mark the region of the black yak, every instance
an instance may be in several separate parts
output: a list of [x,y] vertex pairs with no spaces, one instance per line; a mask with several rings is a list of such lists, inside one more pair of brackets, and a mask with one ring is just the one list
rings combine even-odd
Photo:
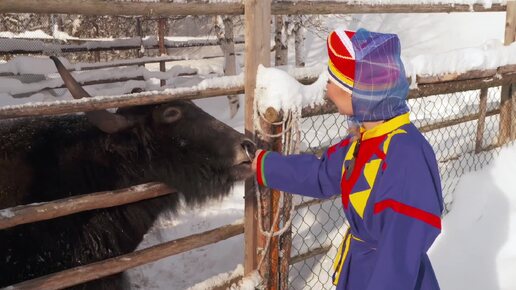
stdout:
[[[250,160],[255,152],[255,145],[242,135],[206,113],[189,101],[173,101],[164,104],[119,108],[115,114],[104,110],[79,115],[20,119],[0,122],[0,209],[28,203],[44,202],[76,195],[121,188],[154,181],[164,183],[180,191],[187,204],[197,204],[212,198],[219,198],[227,194],[235,181],[242,180],[252,175]],[[173,194],[116,207],[89,211],[51,220],[22,225],[0,231],[0,287],[6,286],[43,275],[82,265],[134,251],[160,213],[166,210],[173,210],[178,206],[179,194]],[[128,289],[127,281],[123,273],[76,286],[75,289]],[[53,58],[67,86],[76,99],[89,96],[71,76],[57,59]]]

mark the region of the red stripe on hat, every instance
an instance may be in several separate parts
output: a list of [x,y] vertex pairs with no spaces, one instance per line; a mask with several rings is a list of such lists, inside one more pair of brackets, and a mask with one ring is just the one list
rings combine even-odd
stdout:
[[336,32],[332,32],[330,35],[329,40],[330,43],[333,48],[337,53],[346,57],[352,58],[352,56],[351,54],[343,43],[339,36]]
[[[354,81],[355,73],[355,61],[337,33],[334,30],[329,36],[327,41],[328,55],[335,68],[342,74],[348,78]],[[354,35],[354,32],[346,31],[345,30],[346,36]]]
[[382,201],[375,204],[374,209],[374,214],[380,213],[386,209],[389,208],[398,213],[420,220],[436,228],[441,229],[441,220],[439,216],[434,215],[430,213],[414,207],[398,202],[392,199],[388,199]]

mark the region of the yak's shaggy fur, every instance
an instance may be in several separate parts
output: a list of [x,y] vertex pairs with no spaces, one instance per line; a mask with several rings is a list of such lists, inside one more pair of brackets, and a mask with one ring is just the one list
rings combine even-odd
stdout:
[[[180,191],[188,204],[200,203],[211,198],[220,198],[228,192],[234,182],[250,176],[250,164],[244,160],[242,146],[253,146],[243,136],[201,110],[190,101],[175,101],[166,104],[144,106],[120,109],[117,113],[135,122],[133,127],[111,134],[102,132],[88,122],[83,115],[24,119],[0,122],[0,209],[22,204],[44,202],[75,195],[122,188],[153,181],[162,182]],[[51,220],[18,226],[0,231],[0,287],[81,265],[112,257],[133,251],[161,212],[176,209],[180,195],[173,194],[122,206],[89,211]],[[99,280],[77,286],[78,289],[127,289],[122,273]]]

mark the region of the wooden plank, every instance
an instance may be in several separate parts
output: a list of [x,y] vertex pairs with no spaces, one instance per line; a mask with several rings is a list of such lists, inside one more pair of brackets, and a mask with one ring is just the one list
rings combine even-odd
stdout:
[[[269,250],[265,258],[265,261],[260,270],[267,283],[267,289],[279,289],[280,263],[279,251],[280,247],[279,241],[279,237],[272,237],[269,246]],[[269,199],[267,203],[264,203],[263,212],[267,217],[264,221],[266,220],[267,222],[266,230],[277,231],[279,230],[279,224],[281,221],[281,215],[278,219],[277,222],[273,224],[276,214],[281,214],[281,210],[279,205],[280,197],[282,193],[278,190],[264,188],[262,194]],[[283,118],[281,114],[272,108],[268,108],[263,116],[266,121],[260,120],[262,123],[261,127],[265,135],[277,135],[281,134],[283,129],[281,125],[272,125],[270,124],[281,122]],[[283,147],[282,141],[282,137],[263,137],[262,141],[266,142],[265,147],[261,147],[272,151],[281,152]]]
[[[166,26],[167,19],[162,17],[158,21],[158,42],[160,57],[166,56],[167,55],[167,51],[165,47],[165,40]],[[166,69],[166,63],[162,61],[162,62],[159,63],[160,71],[165,73]],[[166,85],[166,80],[162,79],[160,81],[160,86],[162,87]],[[161,0],[161,3],[165,1]]]
[[512,86],[512,98],[511,96],[512,102],[512,110],[511,115],[512,119],[511,130],[511,140],[516,140],[516,86],[514,83]]
[[[516,82],[516,72],[512,72],[501,76],[502,77],[495,76],[484,78],[469,80],[465,80],[445,82],[432,83],[420,85],[415,89],[409,91],[408,99],[413,99],[442,94],[449,94],[457,92],[487,88],[499,86]],[[330,114],[337,113],[337,109],[334,104],[328,101],[323,104],[312,107],[306,107],[302,109],[302,118],[325,114]]]
[[95,0],[3,0],[0,3],[0,13],[27,13],[50,14],[70,14],[93,15],[123,15],[152,16],[156,17],[198,15],[240,15],[244,14],[244,6],[240,3],[210,3],[209,5],[204,3],[170,3],[148,2],[114,2]]
[[[0,51],[0,56],[22,54],[48,54],[49,51],[56,52],[60,54],[69,53],[107,51],[139,50],[143,47],[147,50],[159,49],[159,44],[139,44],[117,43],[117,39],[109,42],[103,41],[88,42],[80,45],[43,43],[39,40],[25,40],[23,48],[12,49],[7,51],[3,50]],[[216,46],[219,45],[217,40],[207,40],[203,41],[183,41],[165,42],[164,46],[167,49],[174,49],[200,47]],[[12,39],[0,38],[0,41],[9,42],[14,42],[18,39]],[[172,60],[187,60],[183,57],[171,57]],[[234,42],[237,44],[243,44],[244,40],[238,39]],[[212,58],[215,56],[207,56],[202,58]],[[103,45],[94,45],[100,43]]]
[[[29,13],[52,14],[108,15],[164,16],[211,15],[244,15],[245,6],[240,3],[172,3],[138,2],[119,2],[115,3],[96,0],[38,0],[36,6],[34,0],[1,0],[0,5],[0,13]],[[440,13],[463,12],[502,12],[506,10],[506,5],[494,4],[489,8],[485,8],[482,4],[469,5],[465,4],[421,4],[417,5],[403,4],[393,5],[389,4],[379,5],[372,5],[333,1],[304,1],[300,2],[278,1],[272,4],[271,11],[273,15],[332,14],[354,14],[377,13]]]
[[[255,139],[254,116],[254,91],[256,84],[256,77],[258,65],[262,64],[266,66],[270,66],[270,20],[271,22],[270,10],[271,0],[245,0],[245,14],[244,18],[245,24],[245,86],[246,97],[245,110],[245,132],[248,137]],[[258,264],[258,241],[257,206],[255,196],[255,192],[256,188],[254,178],[251,178],[246,181],[245,188],[245,230],[244,277],[255,270]]]
[[[291,262],[292,236],[292,228],[291,228],[281,235],[279,244],[281,253],[280,259],[279,280],[279,289],[289,289],[289,273]],[[283,224],[284,226],[291,217],[292,204],[293,198],[292,194],[284,193],[284,204],[282,209],[283,217]]]
[[434,76],[417,76],[417,84],[419,85],[423,84],[436,83],[452,81],[457,80],[469,80],[473,79],[484,78],[493,76],[498,73],[498,69],[490,69],[488,70],[475,70],[466,72],[461,74],[455,73],[450,73],[442,75]]
[[[132,106],[137,105],[154,104],[183,99],[199,99],[211,97],[244,93],[244,87],[237,85],[229,88],[214,88],[202,90],[197,88],[180,90],[173,93],[158,95],[152,94],[148,95],[142,94],[135,96],[130,95],[114,97],[94,97],[89,99],[48,102],[40,104],[29,104],[25,105],[0,107],[0,119],[14,118],[19,117],[49,115],[68,114],[103,109]],[[441,83],[420,85],[417,89],[411,90],[408,97],[410,99],[440,94],[445,94],[463,91],[493,87],[516,82],[516,71],[499,76],[470,80],[454,81]],[[322,105],[303,109],[302,116],[307,117],[315,115],[335,113],[336,111],[335,107],[330,101]],[[252,113],[253,105],[246,100],[246,120],[252,128],[253,117]],[[252,84],[246,80],[246,87]]]
[[60,101],[36,104],[28,104],[16,106],[8,106],[0,107],[0,119],[5,119],[23,117],[68,114],[112,108],[116,108],[133,106],[151,104],[157,104],[177,100],[184,100],[201,99],[216,96],[238,94],[242,94],[244,91],[240,85],[232,88],[214,89],[203,90],[195,89],[186,90],[171,94],[149,95],[141,94],[137,97],[130,95],[126,95],[112,98],[108,97],[95,97],[87,99]]
[[148,263],[167,257],[195,249],[227,239],[243,233],[244,229],[243,223],[228,225],[212,230],[182,238],[113,258],[70,269],[57,273],[48,275],[10,286],[3,289],[17,289],[21,290],[30,289],[43,289],[48,290],[61,289],[82,283],[111,275]]
[[[472,121],[479,118],[480,117],[480,113],[473,113],[475,114],[471,114],[463,116],[462,117],[450,120],[447,120],[419,127],[419,130],[423,133],[439,129],[456,125],[467,122]],[[495,109],[486,112],[486,116],[492,116],[498,114],[500,114],[500,109]]]
[[292,265],[297,263],[308,259],[319,255],[325,254],[332,248],[332,244],[327,246],[323,246],[306,252],[290,258],[290,263]]
[[[512,134],[512,115],[512,90],[514,89],[514,85],[508,84],[502,87],[500,99],[501,105],[500,104],[501,113],[500,111],[499,136],[498,141],[500,144],[504,144],[508,142]],[[507,6],[504,45],[510,45],[515,41],[516,37],[516,1],[508,1]]]
[[481,152],[483,140],[485,126],[485,122],[487,111],[487,98],[488,90],[489,89],[485,88],[480,90],[479,101],[479,116],[477,125],[477,129],[475,147],[475,153],[477,153]]
[[98,192],[89,194],[80,195],[48,202],[25,205],[0,210],[0,230],[19,225],[38,221],[47,220],[89,210],[112,207],[126,204],[169,194],[176,193],[176,190],[170,188],[163,184],[157,183],[149,183],[118,190]]
[[324,14],[356,14],[379,13],[440,13],[463,12],[500,12],[505,11],[506,5],[494,4],[488,9],[481,4],[468,5],[468,4],[404,4],[365,4],[344,2],[330,1],[315,1],[300,1],[296,2],[286,1],[277,1],[272,4],[272,15],[285,15]]

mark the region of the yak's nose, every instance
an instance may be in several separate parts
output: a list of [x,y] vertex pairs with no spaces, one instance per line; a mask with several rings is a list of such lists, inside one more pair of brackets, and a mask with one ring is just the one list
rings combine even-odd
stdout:
[[255,143],[248,139],[245,139],[241,144],[241,145],[250,161],[251,161],[254,159],[256,150],[257,150],[256,145]]

